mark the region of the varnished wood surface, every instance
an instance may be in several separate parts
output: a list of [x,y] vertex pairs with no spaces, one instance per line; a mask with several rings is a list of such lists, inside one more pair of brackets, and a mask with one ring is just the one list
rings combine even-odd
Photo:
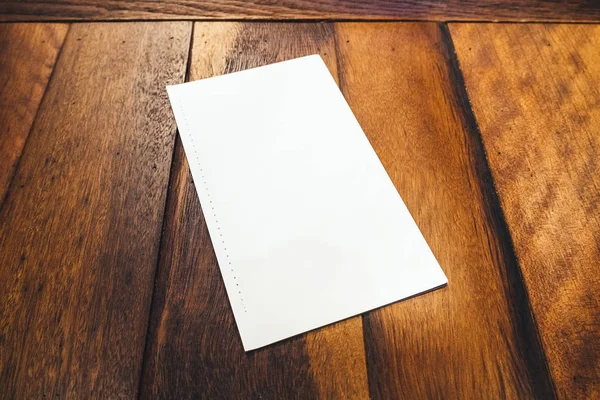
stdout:
[[469,93],[498,192],[512,236],[557,390],[561,398],[600,398],[600,51],[600,27],[568,25],[453,25],[451,29]]
[[[598,133],[599,29],[593,25],[506,25],[417,23],[354,23],[196,22],[179,22],[0,25],[2,35],[0,53],[12,55],[0,61],[4,90],[0,95],[0,140],[23,150],[2,152],[17,159],[13,172],[3,166],[6,194],[0,208],[0,398],[225,398],[238,399],[321,398],[380,399],[412,398],[594,398],[599,396],[598,256]],[[321,54],[449,279],[449,286],[249,353],[243,351],[186,159],[166,97],[165,84],[218,75],[313,53]],[[121,12],[114,3],[106,12]]]
[[65,24],[2,24],[0,28],[0,170],[0,205],[1,205],[13,175],[47,84],[58,53],[62,45],[69,26]]
[[363,20],[367,19],[390,20],[482,21],[600,21],[600,3],[594,0],[455,0],[284,0],[280,1],[262,0],[171,0],[154,2],[142,0],[59,0],[50,2],[38,0],[0,0],[0,21],[73,20],[85,21],[94,20],[186,19],[213,20],[237,19],[242,20],[297,20],[306,19]]
[[542,353],[530,320],[519,318],[518,313],[529,314],[527,302],[522,300],[524,289],[515,277],[517,267],[512,253],[502,242],[502,225],[489,198],[484,156],[469,123],[464,94],[454,72],[446,30],[436,24],[370,24],[348,23],[338,25],[339,68],[343,91],[358,120],[448,278],[449,283],[446,288],[383,308],[365,315],[365,330],[371,392],[374,398],[390,399],[443,398],[552,398],[552,391]]
[[164,88],[164,84],[183,81],[191,29],[189,21],[172,23],[106,24],[83,24],[71,26],[8,194],[0,211],[0,398],[133,398],[137,393],[161,229],[175,129]]

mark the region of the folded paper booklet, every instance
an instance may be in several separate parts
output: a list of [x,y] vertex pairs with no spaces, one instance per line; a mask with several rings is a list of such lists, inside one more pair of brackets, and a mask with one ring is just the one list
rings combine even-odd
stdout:
[[182,141],[242,341],[246,352],[444,285],[447,279],[321,58],[314,55],[231,74],[167,87]]

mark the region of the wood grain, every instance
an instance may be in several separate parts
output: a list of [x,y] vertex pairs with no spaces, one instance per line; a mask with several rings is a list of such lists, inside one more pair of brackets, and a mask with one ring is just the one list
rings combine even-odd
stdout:
[[175,129],[164,88],[164,84],[183,81],[192,23],[173,23],[99,24],[78,24],[71,27],[6,199],[0,211],[0,372],[2,398],[134,398],[137,393],[154,278]]
[[[361,319],[355,318],[248,353],[244,352],[234,320],[182,146],[179,140],[176,146],[157,281],[141,390],[142,398],[226,398],[230,399],[321,398],[367,398],[368,390]],[[337,77],[334,38],[330,24],[196,23],[190,74],[191,81],[315,53],[321,54],[333,75]]]
[[0,155],[0,205],[1,205],[15,170],[24,145],[32,125],[41,100],[69,26],[65,24],[2,24],[0,28]]
[[280,1],[262,0],[171,0],[156,2],[141,0],[60,0],[51,2],[38,0],[0,0],[0,20],[9,21],[53,20],[125,20],[156,19],[209,19],[214,20],[237,19],[286,20],[311,19],[349,19],[362,20],[367,19],[463,21],[600,21],[600,3],[594,0],[538,0],[534,1],[520,0],[318,0],[284,0]]
[[503,25],[499,26],[452,25],[451,30],[498,193],[513,239],[558,394],[563,398],[600,398],[600,252],[600,52],[600,27],[568,25]]
[[418,398],[552,398],[554,394],[516,263],[491,185],[483,151],[479,142],[456,66],[452,61],[448,35],[444,26],[433,24],[374,24],[345,23],[337,25],[339,72],[344,94],[379,157],[448,277],[449,285],[445,288],[374,311],[364,317],[366,351],[371,395],[375,398],[413,399]]

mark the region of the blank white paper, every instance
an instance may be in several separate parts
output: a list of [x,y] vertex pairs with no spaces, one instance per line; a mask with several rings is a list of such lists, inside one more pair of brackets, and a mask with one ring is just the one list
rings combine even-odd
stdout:
[[444,285],[447,279],[321,58],[315,55],[230,74],[168,87],[168,93],[244,348],[249,351]]

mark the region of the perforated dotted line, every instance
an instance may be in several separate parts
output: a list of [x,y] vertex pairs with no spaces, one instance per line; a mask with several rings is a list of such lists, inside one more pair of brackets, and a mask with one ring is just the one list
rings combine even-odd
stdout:
[[[233,278],[236,286],[235,289],[238,293],[242,307],[245,313],[247,313],[247,308],[246,308],[240,286],[234,271],[226,246],[216,213],[213,202],[210,195],[204,174],[203,169],[200,167],[201,176],[207,196],[209,200],[209,204],[212,214],[215,219],[215,223],[217,228],[218,236],[217,238],[221,243],[225,252],[227,265],[233,275]],[[189,137],[194,154],[200,166],[200,160],[193,137],[190,133]],[[190,132],[187,117],[179,100],[179,107],[182,112],[187,131]],[[217,240],[213,240],[214,243]]]

